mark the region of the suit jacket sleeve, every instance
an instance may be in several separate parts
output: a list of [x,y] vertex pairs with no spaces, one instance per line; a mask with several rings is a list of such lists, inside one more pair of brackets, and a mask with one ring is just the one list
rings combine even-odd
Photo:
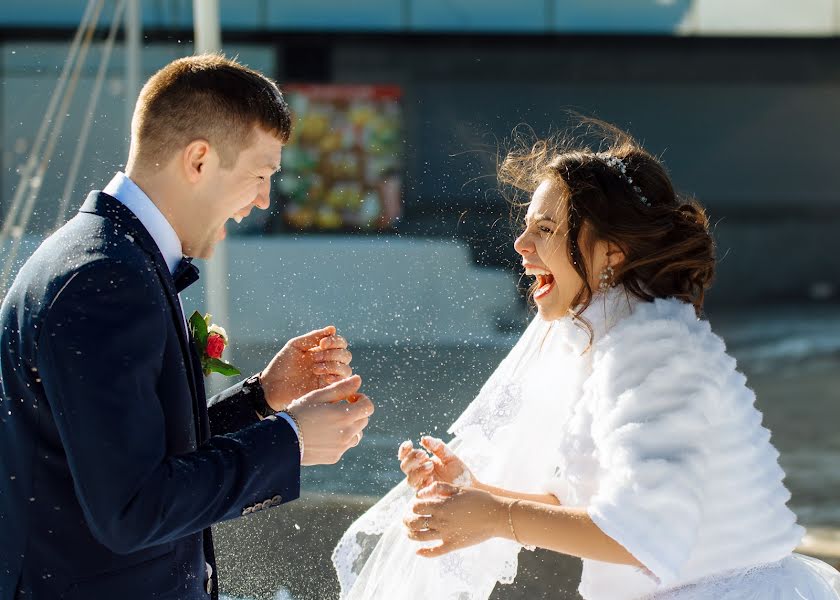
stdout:
[[208,406],[210,425],[212,435],[221,435],[235,432],[260,421],[253,406],[252,399],[248,393],[243,389],[244,380],[232,386],[209,399]]
[[300,463],[298,439],[288,423],[280,419],[266,419],[224,436],[213,436],[195,451],[174,456],[168,451],[166,423],[155,383],[167,373],[161,357],[161,336],[172,335],[171,318],[165,297],[134,269],[115,261],[103,260],[84,267],[62,289],[46,313],[37,342],[36,358],[41,380],[67,459],[78,499],[92,533],[114,552],[126,553],[173,540],[240,515],[248,507],[271,498],[274,505],[299,497]]

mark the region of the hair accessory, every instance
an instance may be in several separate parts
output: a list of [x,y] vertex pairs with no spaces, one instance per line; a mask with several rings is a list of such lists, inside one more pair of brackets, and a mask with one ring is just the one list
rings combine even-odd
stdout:
[[624,162],[619,158],[605,152],[601,152],[594,155],[608,166],[618,171],[622,178],[630,185],[642,204],[649,207],[651,202],[643,195],[641,188],[637,185],[634,185],[633,180],[627,173],[627,168]]

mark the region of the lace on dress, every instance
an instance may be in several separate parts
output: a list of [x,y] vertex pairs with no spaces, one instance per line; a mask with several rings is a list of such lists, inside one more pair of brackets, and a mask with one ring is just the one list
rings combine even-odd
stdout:
[[[469,466],[478,478],[490,484],[526,492],[541,493],[545,483],[553,476],[557,426],[571,400],[566,388],[552,383],[574,375],[580,355],[581,339],[570,341],[569,337],[583,334],[575,325],[550,323],[536,317],[515,346],[482,388],[478,395],[448,431],[455,436],[449,445]],[[407,538],[401,520],[415,492],[403,481],[351,525],[334,550],[332,558],[342,587],[341,600],[399,597],[404,600],[423,599],[481,600],[489,596],[497,582],[511,583],[516,575],[520,545],[508,540],[496,539],[436,558],[419,557],[414,553],[421,545]]]

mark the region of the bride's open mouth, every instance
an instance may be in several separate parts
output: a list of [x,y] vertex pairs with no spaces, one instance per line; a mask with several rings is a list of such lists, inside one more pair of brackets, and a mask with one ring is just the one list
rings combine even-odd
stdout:
[[536,274],[537,288],[534,293],[534,299],[537,300],[547,295],[553,288],[555,284],[553,275],[549,273],[543,274]]

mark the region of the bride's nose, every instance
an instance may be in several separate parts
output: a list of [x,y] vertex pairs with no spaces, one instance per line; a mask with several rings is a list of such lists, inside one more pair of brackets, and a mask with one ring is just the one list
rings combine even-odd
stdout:
[[528,231],[526,229],[514,242],[514,248],[516,252],[522,256],[526,256],[532,254],[534,251],[534,246],[529,237]]

